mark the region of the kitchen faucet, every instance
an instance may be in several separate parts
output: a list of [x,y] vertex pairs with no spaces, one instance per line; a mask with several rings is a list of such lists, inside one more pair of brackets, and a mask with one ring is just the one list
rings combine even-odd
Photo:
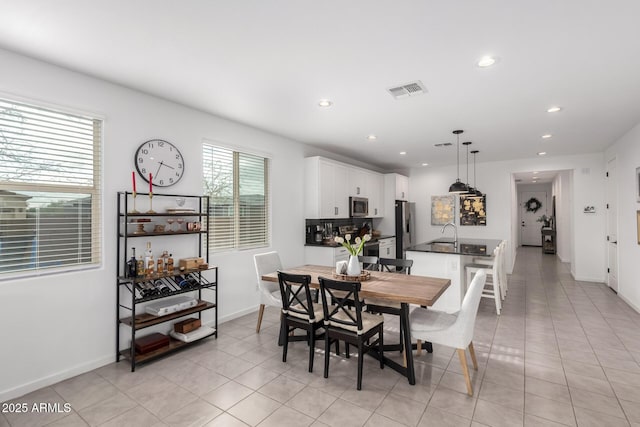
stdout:
[[442,228],[441,233],[444,234],[445,230],[448,226],[452,226],[454,230],[454,244],[457,244],[458,240],[457,233],[457,228],[455,224],[456,223],[450,222],[448,223],[446,223]]

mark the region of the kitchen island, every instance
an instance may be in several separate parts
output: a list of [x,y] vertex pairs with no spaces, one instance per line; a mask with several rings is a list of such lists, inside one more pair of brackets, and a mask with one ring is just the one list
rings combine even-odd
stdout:
[[406,258],[414,261],[412,268],[412,275],[429,276],[447,278],[451,280],[451,285],[433,306],[433,308],[451,313],[459,311],[466,289],[464,265],[472,263],[473,257],[491,257],[496,247],[500,244],[501,240],[493,239],[470,239],[460,238],[456,241],[452,239],[438,239],[428,242],[415,245],[407,248]]

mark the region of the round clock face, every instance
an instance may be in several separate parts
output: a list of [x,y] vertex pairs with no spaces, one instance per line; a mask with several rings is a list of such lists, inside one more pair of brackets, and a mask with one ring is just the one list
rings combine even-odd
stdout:
[[184,172],[184,163],[182,155],[176,147],[171,143],[163,140],[155,139],[143,143],[137,150],[135,156],[135,162],[138,173],[145,181],[149,182],[149,176],[152,175],[152,182],[154,186],[167,187],[177,183],[181,178]]

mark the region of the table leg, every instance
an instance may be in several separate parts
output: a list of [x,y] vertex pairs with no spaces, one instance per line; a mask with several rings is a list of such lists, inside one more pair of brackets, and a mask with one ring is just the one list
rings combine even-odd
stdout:
[[404,339],[404,350],[406,354],[406,368],[407,372],[406,374],[410,385],[415,385],[416,382],[413,357],[412,344],[410,331],[409,316],[409,304],[403,302],[401,305],[400,326],[403,331]]

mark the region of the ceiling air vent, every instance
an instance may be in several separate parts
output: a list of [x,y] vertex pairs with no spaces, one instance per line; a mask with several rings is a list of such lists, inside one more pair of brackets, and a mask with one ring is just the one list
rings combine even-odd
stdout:
[[443,147],[452,146],[453,144],[449,142],[445,142],[447,143],[438,143],[433,146],[437,147]]
[[390,94],[396,99],[401,99],[426,93],[427,91],[425,87],[421,81],[415,81],[409,83],[387,89]]

